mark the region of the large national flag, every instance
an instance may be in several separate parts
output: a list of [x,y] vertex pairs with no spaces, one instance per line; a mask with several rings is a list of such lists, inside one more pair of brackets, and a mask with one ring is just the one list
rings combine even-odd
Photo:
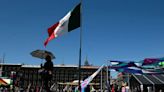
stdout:
[[81,3],[79,3],[74,9],[70,11],[58,22],[49,28],[48,27],[48,32],[49,36],[46,40],[44,44],[46,46],[50,40],[51,40],[66,33],[71,31],[79,27],[80,27],[80,7]]

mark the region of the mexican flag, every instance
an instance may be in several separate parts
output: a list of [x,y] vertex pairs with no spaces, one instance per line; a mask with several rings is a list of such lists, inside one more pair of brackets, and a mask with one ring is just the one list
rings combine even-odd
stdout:
[[46,40],[44,44],[44,46],[46,46],[50,40],[51,40],[66,33],[70,32],[75,29],[79,27],[80,27],[80,5],[82,4],[78,4],[74,9],[70,11],[58,22],[53,25],[49,28],[48,27],[48,32],[49,36]]

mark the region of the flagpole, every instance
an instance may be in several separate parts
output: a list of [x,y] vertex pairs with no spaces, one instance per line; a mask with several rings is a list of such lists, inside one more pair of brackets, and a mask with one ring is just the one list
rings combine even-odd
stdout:
[[109,87],[108,92],[111,92],[110,81],[111,83],[111,70],[110,72],[111,68],[111,63],[109,59],[108,62],[109,60],[109,64],[107,61],[108,65],[107,63],[108,67],[107,65],[109,73],[108,75],[109,77],[108,83]]
[[81,78],[81,60],[82,46],[82,0],[80,0],[80,5],[81,3],[80,8],[80,43],[79,56],[79,70],[78,74],[79,72],[78,77],[79,79],[78,84],[80,92],[81,92],[81,88],[80,84]]
[[[107,80],[106,78],[107,82],[106,80],[107,84],[106,82],[107,86],[107,91],[108,89],[108,82],[109,84],[108,77],[108,63],[107,61],[107,65],[106,70],[107,68],[106,72],[107,74],[106,76]],[[109,92],[108,90],[107,92]]]
[[101,91],[99,92],[103,92],[102,87],[102,68],[101,70],[101,86],[100,87]]
[[110,72],[110,66],[108,62],[108,59],[107,62],[107,89],[108,91],[106,92],[111,92],[109,91],[110,89],[110,81],[109,79],[110,75],[109,77],[110,73],[111,72],[108,73],[109,70]]

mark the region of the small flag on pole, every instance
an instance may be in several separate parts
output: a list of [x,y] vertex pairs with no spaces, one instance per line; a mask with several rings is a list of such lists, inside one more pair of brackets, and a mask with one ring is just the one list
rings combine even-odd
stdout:
[[51,40],[66,33],[71,31],[79,27],[80,27],[80,7],[81,3],[79,3],[75,8],[67,13],[60,21],[53,25],[49,28],[48,27],[48,32],[49,36],[44,43],[44,46],[46,46],[50,40]]

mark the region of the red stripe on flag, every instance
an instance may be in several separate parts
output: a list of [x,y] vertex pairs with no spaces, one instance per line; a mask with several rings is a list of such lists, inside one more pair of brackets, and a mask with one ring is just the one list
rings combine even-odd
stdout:
[[58,22],[55,24],[49,28],[48,27],[48,31],[49,37],[50,37],[56,28],[59,24],[59,22]]
[[50,40],[54,39],[55,37],[54,33],[52,33],[50,37],[46,39],[46,40],[44,43],[45,48],[46,46]]
[[[59,24],[59,22],[58,22],[49,28],[48,29],[48,34],[49,36],[44,43],[45,48],[46,46],[50,40],[54,39],[55,37],[54,32],[56,28]],[[55,32],[55,34],[56,34],[56,33]]]

